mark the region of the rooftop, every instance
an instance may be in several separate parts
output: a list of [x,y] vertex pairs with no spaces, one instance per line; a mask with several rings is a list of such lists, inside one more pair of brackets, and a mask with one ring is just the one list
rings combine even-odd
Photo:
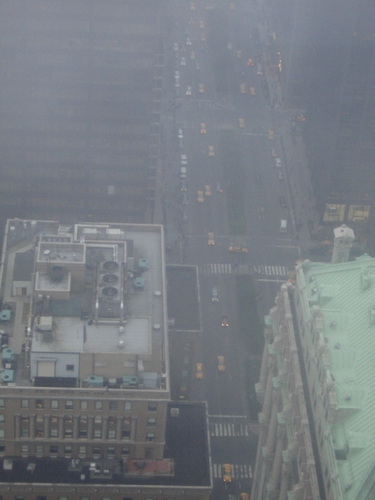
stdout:
[[342,492],[346,491],[344,499],[366,498],[365,493],[368,487],[373,485],[375,446],[374,422],[375,392],[375,259],[365,255],[350,262],[335,264],[312,263],[306,260],[297,266],[297,292],[303,304],[305,331],[311,330],[311,337],[318,335],[319,354],[324,370],[324,383],[327,393],[329,413],[328,419],[330,430],[324,432],[327,444],[330,448],[339,478]]
[[[121,379],[124,375],[139,376],[154,373],[149,378],[165,380],[167,374],[166,347],[167,329],[163,231],[161,226],[129,224],[91,224],[63,225],[56,222],[10,220],[8,224],[7,236],[4,241],[4,265],[1,276],[1,295],[10,317],[1,325],[9,337],[9,346],[14,353],[14,365],[7,368],[14,372],[14,379],[6,381],[18,385],[28,385],[37,377],[58,377],[63,383],[64,378],[77,377],[80,384],[91,376]],[[74,369],[68,373],[64,372],[67,361],[66,354],[70,354]],[[23,285],[13,286],[14,280]]]

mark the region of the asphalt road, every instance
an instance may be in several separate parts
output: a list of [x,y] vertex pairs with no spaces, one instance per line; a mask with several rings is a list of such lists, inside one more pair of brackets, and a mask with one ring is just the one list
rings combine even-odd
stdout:
[[[274,303],[276,291],[299,256],[299,250],[293,237],[290,209],[280,207],[279,197],[283,195],[288,202],[289,196],[286,180],[279,180],[270,147],[278,148],[277,135],[274,141],[268,139],[268,130],[276,128],[277,114],[263,94],[262,83],[265,75],[257,75],[257,66],[247,67],[246,62],[249,57],[255,59],[259,49],[255,40],[248,37],[257,26],[257,14],[255,5],[243,0],[235,2],[235,10],[231,10],[229,1],[195,2],[195,10],[190,10],[190,2],[174,2],[170,2],[175,24],[167,51],[163,108],[166,149],[165,174],[164,178],[167,242],[171,248],[168,257],[172,262],[198,265],[203,331],[196,352],[196,362],[203,363],[204,378],[193,382],[190,393],[191,400],[208,400],[212,456],[212,470],[215,498],[236,500],[241,491],[250,492],[252,471],[255,460],[257,436],[247,416],[248,412],[243,363],[246,353],[237,332],[234,273],[239,264],[245,265],[254,276],[260,297],[259,314],[267,314]],[[231,239],[227,217],[225,185],[222,176],[219,143],[219,129],[233,129],[237,136],[246,168],[246,185],[247,255],[229,254],[228,247]],[[215,5],[224,11],[233,70],[227,75],[229,95],[216,96],[207,22],[206,5]],[[180,189],[180,154],[187,155],[187,204],[183,204],[183,194]],[[233,481],[225,484],[221,478],[222,463],[232,463]],[[197,190],[205,191],[205,185],[211,186],[211,196],[205,196],[203,204],[197,201]],[[217,355],[225,356],[226,372],[218,372]],[[280,218],[288,220],[288,232],[280,235]],[[219,302],[213,303],[211,299],[213,285],[219,288]],[[228,314],[229,327],[221,327],[221,315]],[[207,232],[214,232],[215,245],[208,245]],[[244,119],[247,128],[239,129],[239,117]],[[242,96],[239,86],[246,83],[247,93]],[[208,157],[209,145],[214,147],[215,156]],[[200,133],[200,123],[206,124],[206,134]],[[178,141],[178,128],[183,130],[183,140]],[[249,94],[249,86],[256,88],[256,96]],[[175,71],[179,72],[178,87],[175,86]],[[185,94],[188,86],[193,90],[191,96]],[[204,84],[204,92],[199,92],[199,84]],[[218,182],[224,192],[216,192]],[[201,41],[202,32],[208,41]],[[178,50],[174,50],[173,44],[178,43]],[[196,59],[190,59],[192,50]],[[288,173],[283,166],[284,177]],[[258,173],[262,181],[256,181]],[[188,220],[183,222],[184,212]],[[237,50],[243,53],[238,58]],[[183,57],[186,64],[180,65]],[[177,88],[179,96],[174,95]]]

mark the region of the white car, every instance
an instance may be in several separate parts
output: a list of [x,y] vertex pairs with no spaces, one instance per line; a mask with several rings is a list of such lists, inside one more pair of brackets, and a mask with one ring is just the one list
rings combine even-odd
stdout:
[[185,66],[186,65],[186,61],[184,57],[182,57],[180,63],[181,66]]
[[186,91],[186,95],[189,96],[193,95],[192,94],[192,90],[191,86],[188,86]]
[[184,153],[182,156],[181,154],[181,165],[187,165],[187,157]]
[[282,163],[280,158],[275,158],[275,164],[277,168],[282,168]]
[[179,79],[180,77],[180,72],[176,70],[174,74],[175,74],[175,79]]
[[178,129],[178,137],[179,139],[183,139],[183,133],[182,129]]
[[178,51],[179,49],[178,43],[176,41],[174,44],[174,51]]
[[179,79],[175,79],[175,87],[178,88],[180,87],[180,84]]
[[192,45],[191,41],[189,37],[187,37],[186,40],[186,45]]

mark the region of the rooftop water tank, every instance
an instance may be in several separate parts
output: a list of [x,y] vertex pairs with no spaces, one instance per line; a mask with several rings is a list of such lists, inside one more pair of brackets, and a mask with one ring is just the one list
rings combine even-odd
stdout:
[[2,374],[2,381],[5,385],[5,383],[13,382],[14,378],[14,370],[8,369],[9,370],[4,370]]
[[142,271],[145,271],[149,269],[149,264],[147,259],[142,258],[138,260],[138,269]]
[[134,287],[138,289],[143,289],[144,287],[144,279],[142,277],[138,277],[134,279],[133,282]]

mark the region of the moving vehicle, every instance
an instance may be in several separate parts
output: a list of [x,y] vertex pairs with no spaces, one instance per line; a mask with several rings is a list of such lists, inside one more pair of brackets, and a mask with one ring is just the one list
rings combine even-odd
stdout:
[[197,192],[197,200],[199,203],[203,203],[204,202],[203,191],[199,190]]
[[185,192],[183,192],[183,205],[187,205],[188,204],[188,200],[187,193]]
[[196,363],[196,372],[195,377],[200,380],[203,379],[203,364],[201,363]]
[[204,33],[201,33],[201,34],[200,38],[202,42],[205,42],[206,41],[206,37]]
[[182,57],[180,61],[180,65],[183,66],[185,66],[186,65],[186,61],[184,57]]
[[198,84],[198,89],[199,93],[204,93],[204,85],[202,84]]
[[192,44],[190,39],[188,36],[186,39],[186,45],[191,45]]
[[246,86],[245,84],[241,84],[240,87],[240,93],[242,94],[246,94]]
[[249,494],[245,492],[241,492],[243,493],[240,493],[240,500],[249,500]]
[[178,129],[178,137],[179,139],[183,139],[183,131],[182,129]]
[[204,26],[204,22],[203,20],[199,20],[199,27],[200,29],[204,29],[205,25]]
[[182,154],[181,157],[181,165],[187,165],[187,158],[186,154]]
[[196,62],[195,67],[196,70],[200,70],[200,67],[198,62]]
[[182,180],[181,183],[181,188],[180,188],[182,192],[186,192],[187,190],[187,184],[185,180]]
[[280,222],[280,233],[286,233],[287,231],[287,220],[283,220],[283,218]]
[[223,191],[219,182],[217,182],[216,187],[216,191],[220,193],[224,192]]
[[256,91],[255,87],[250,87],[250,93],[253,97],[254,96],[256,95]]
[[240,118],[238,119],[239,123],[239,127],[242,128],[246,128],[245,122],[243,118]]
[[236,53],[237,57],[240,58],[242,57],[242,51],[241,50],[237,50]]
[[268,139],[270,140],[274,140],[274,131],[270,129],[268,131]]
[[208,238],[208,245],[214,245],[215,243],[214,237],[214,233],[212,232],[208,232],[207,236]]
[[202,134],[206,134],[206,125],[205,123],[201,123],[200,126],[200,133]]
[[187,168],[184,166],[182,166],[180,172],[180,177],[183,179],[187,177]]
[[271,149],[271,153],[272,157],[277,158],[278,156],[278,154],[275,148],[273,146]]
[[230,326],[229,325],[228,316],[227,314],[223,314],[221,320],[221,326],[226,327]]
[[254,66],[254,63],[252,59],[250,57],[247,61],[247,66],[250,67]]
[[195,3],[194,2],[190,2],[190,9],[191,11],[195,11],[196,9]]
[[229,252],[242,253],[248,253],[248,249],[246,247],[238,245],[232,244],[229,247]]
[[190,59],[193,60],[195,59],[195,52],[193,51],[191,51],[190,55]]
[[218,356],[217,357],[217,364],[218,362],[217,368],[219,372],[224,372],[226,370],[224,356],[220,355]]
[[261,64],[258,63],[257,68],[257,75],[263,75],[262,67]]
[[212,296],[211,301],[214,302],[219,302],[218,288],[216,286],[212,288]]
[[191,86],[188,86],[186,91],[186,95],[189,96],[193,95],[192,94],[192,90]]
[[284,176],[282,171],[279,171],[278,174],[278,179],[280,180],[284,180]]
[[208,155],[209,157],[213,157],[215,156],[214,147],[215,146],[208,146]]
[[205,196],[211,196],[211,186],[209,185],[205,185]]
[[277,168],[282,168],[282,164],[281,159],[276,157],[275,160],[276,169]]

